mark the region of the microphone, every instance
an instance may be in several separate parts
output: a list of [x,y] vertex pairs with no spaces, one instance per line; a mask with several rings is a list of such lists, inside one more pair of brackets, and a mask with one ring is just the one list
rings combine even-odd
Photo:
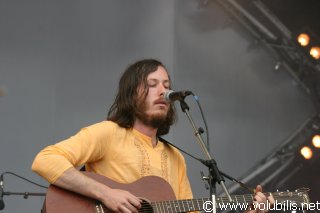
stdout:
[[168,90],[164,93],[164,97],[165,101],[170,102],[176,101],[177,100],[181,101],[182,100],[187,96],[191,95],[193,93],[190,91],[178,91]]
[[1,174],[0,179],[0,210],[3,210],[5,206],[3,199],[4,192],[3,181],[3,174]]

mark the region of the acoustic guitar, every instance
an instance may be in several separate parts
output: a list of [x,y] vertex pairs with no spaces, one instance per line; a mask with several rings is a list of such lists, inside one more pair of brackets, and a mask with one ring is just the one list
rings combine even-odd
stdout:
[[[144,177],[130,184],[122,184],[97,174],[88,172],[84,172],[84,174],[98,181],[111,187],[126,190],[143,200],[142,206],[138,211],[142,213],[171,213],[195,211],[206,210],[204,204],[211,200],[207,198],[180,200],[176,200],[174,192],[170,185],[162,178],[155,176],[150,176]],[[113,212],[108,209],[100,202],[69,191],[65,190],[53,185],[50,185],[46,194],[46,198],[42,212],[45,213],[96,213]],[[278,204],[291,205],[298,207],[302,207],[310,202],[307,189],[306,188],[292,192],[283,192],[265,193],[267,196],[272,195]],[[231,196],[233,201],[234,206],[238,204],[238,207],[251,204],[254,197],[253,193],[245,195],[235,195]],[[216,197],[216,207],[220,208],[228,203],[228,199],[225,197]]]

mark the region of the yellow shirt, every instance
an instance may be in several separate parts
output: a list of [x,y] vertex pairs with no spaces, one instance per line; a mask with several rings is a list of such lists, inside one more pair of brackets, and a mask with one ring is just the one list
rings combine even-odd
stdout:
[[186,166],[184,158],[179,151],[175,148],[159,141],[155,147],[152,147],[151,138],[141,133],[134,129],[127,129],[120,127],[115,123],[111,121],[104,121],[85,128],[70,138],[54,145],[46,147],[36,157],[32,165],[32,169],[51,183],[54,183],[62,174],[65,171],[71,167],[76,167],[85,164],[87,171],[91,171],[105,176],[120,183],[130,183],[142,177],[152,175],[158,176],[163,178],[170,184],[174,191],[177,199],[187,199],[192,198],[192,194],[189,182],[186,173]]

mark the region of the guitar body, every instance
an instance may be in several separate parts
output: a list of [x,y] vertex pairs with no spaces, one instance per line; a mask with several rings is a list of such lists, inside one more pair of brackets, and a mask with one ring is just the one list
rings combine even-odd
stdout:
[[[175,195],[170,185],[166,181],[161,178],[156,176],[152,176],[144,177],[132,183],[128,184],[124,184],[118,183],[109,179],[105,177],[94,173],[84,172],[84,174],[112,188],[114,188],[126,190],[138,197],[143,199],[149,202],[171,200],[175,200]],[[43,210],[42,213],[94,213],[98,212],[96,208],[96,201],[92,199],[86,197],[73,192],[62,189],[51,184],[48,189]]]

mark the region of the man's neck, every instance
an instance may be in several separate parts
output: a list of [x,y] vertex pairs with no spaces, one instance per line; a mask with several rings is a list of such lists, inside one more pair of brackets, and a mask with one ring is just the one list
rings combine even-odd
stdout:
[[157,132],[157,128],[152,127],[148,125],[146,125],[138,119],[134,122],[133,128],[147,136],[151,138],[151,141],[154,148],[157,144],[157,138],[156,134]]

